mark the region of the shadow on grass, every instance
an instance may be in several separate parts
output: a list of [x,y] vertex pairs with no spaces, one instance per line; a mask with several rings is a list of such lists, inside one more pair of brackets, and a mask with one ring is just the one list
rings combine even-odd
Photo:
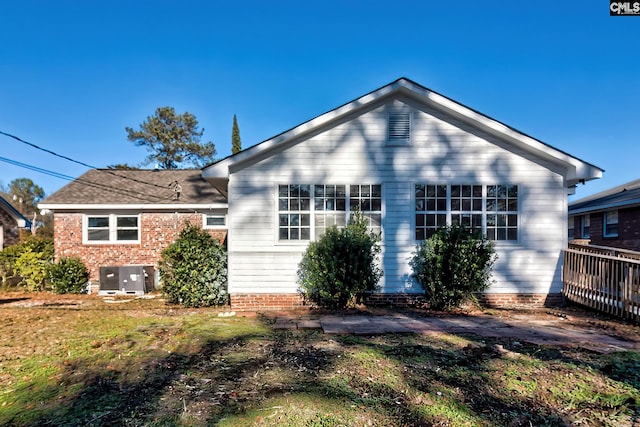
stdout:
[[[424,426],[438,425],[521,426],[552,426],[573,425],[566,413],[570,411],[549,400],[547,391],[529,389],[536,375],[548,371],[558,380],[572,371],[570,365],[594,369],[593,376],[618,377],[612,369],[608,375],[603,367],[613,363],[595,356],[590,362],[540,346],[513,347],[510,340],[503,338],[484,338],[462,334],[445,337],[427,337],[416,335],[388,335],[375,337],[327,336],[317,331],[277,331],[270,333],[241,333],[232,338],[191,343],[172,353],[149,349],[146,355],[129,364],[116,360],[97,365],[87,358],[68,361],[57,381],[33,382],[17,393],[23,397],[14,406],[27,409],[15,414],[8,424],[19,426],[64,425],[68,426],[183,425],[335,425],[354,424]],[[590,402],[591,408],[571,403],[583,417],[599,412],[605,417],[612,416],[610,425],[616,425],[616,412],[628,411],[636,402],[624,401],[614,408]],[[502,373],[502,361],[525,356],[524,362]],[[270,421],[258,414],[266,408],[273,408]],[[638,358],[629,358],[625,363],[637,366]],[[637,378],[626,382],[637,390]],[[305,395],[304,403],[297,399]]]

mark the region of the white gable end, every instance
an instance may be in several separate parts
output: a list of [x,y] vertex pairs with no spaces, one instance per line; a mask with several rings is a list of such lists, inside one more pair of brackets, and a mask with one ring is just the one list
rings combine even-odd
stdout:
[[[450,193],[455,186],[474,186],[486,196],[492,187],[502,185],[517,188],[516,211],[512,212],[517,239],[496,241],[498,261],[494,270],[494,284],[489,292],[544,294],[561,292],[560,255],[566,244],[567,189],[578,180],[593,179],[601,174],[601,170],[487,118],[439,95],[405,86],[403,82],[399,87],[386,87],[328,113],[262,144],[211,166],[203,171],[203,176],[211,181],[228,179],[229,209],[229,289],[231,293],[295,293],[297,289],[297,266],[309,240],[282,240],[280,234],[278,188],[294,184],[347,186],[380,186],[382,203],[379,214],[381,219],[384,277],[382,281],[383,293],[420,292],[410,279],[409,259],[418,240],[421,216],[416,214],[419,185],[444,185]],[[389,116],[396,113],[409,114],[410,134],[405,141],[389,140]],[[491,214],[476,212],[486,231]],[[314,212],[312,207],[308,215],[314,229]]]

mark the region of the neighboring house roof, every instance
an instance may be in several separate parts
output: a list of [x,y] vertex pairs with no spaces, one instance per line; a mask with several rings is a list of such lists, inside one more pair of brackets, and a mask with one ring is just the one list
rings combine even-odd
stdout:
[[0,197],[0,208],[9,214],[15,221],[17,226],[21,228],[25,228],[30,229],[31,227],[31,222],[14,207],[4,198]]
[[39,205],[39,209],[72,209],[76,208],[87,209],[135,209],[212,208],[227,208],[227,200],[222,194],[202,178],[200,170],[130,170],[108,169],[92,169],[42,201]]
[[556,165],[565,171],[565,181],[568,188],[573,187],[578,183],[602,177],[603,169],[581,160],[481,113],[405,78],[401,78],[393,82],[271,138],[258,144],[203,168],[203,177],[226,192],[226,181],[231,170],[239,170],[269,156],[275,151],[282,149],[322,130],[328,128],[356,115],[381,105],[388,99],[398,98],[420,104],[444,114],[453,122],[457,121],[473,127],[486,134],[511,144],[514,150],[521,150],[529,153],[542,161]]
[[640,205],[640,179],[639,179],[612,188],[575,201],[569,204],[569,214],[579,214],[588,212],[599,211],[624,207],[630,207],[636,205]]

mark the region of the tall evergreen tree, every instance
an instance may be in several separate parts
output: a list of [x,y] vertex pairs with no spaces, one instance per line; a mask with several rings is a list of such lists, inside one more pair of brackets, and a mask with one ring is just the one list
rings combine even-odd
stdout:
[[242,150],[241,145],[241,141],[239,128],[236,115],[234,114],[233,118],[232,137],[232,154],[235,154]]
[[133,142],[138,146],[144,147],[150,152],[146,160],[147,164],[157,162],[161,169],[176,169],[184,165],[199,167],[213,161],[216,152],[213,142],[203,143],[199,142],[205,129],[199,130],[197,118],[192,114],[187,112],[177,115],[173,107],[159,107],[153,116],[149,116],[140,126],[140,130],[135,130],[129,127],[124,128],[128,135],[128,140]]

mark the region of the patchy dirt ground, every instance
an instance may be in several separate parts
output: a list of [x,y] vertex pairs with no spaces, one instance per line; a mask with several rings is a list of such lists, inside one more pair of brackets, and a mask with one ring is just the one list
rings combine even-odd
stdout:
[[[63,418],[68,425],[213,425],[225,421],[229,425],[359,425],[598,426],[640,426],[640,359],[636,352],[609,354],[584,349],[520,343],[518,338],[478,338],[464,334],[424,336],[415,335],[345,336],[323,334],[320,330],[285,330],[255,334],[256,324],[269,331],[279,316],[298,318],[328,315],[353,316],[391,316],[400,313],[417,318],[469,320],[480,317],[533,324],[548,323],[597,331],[619,339],[633,341],[640,337],[640,327],[575,307],[531,310],[467,309],[453,313],[365,308],[330,313],[316,310],[261,314],[257,321],[244,322],[225,319],[229,323],[211,322],[223,309],[188,309],[167,305],[159,295],[148,299],[128,297],[101,298],[95,295],[68,295],[13,293],[0,293],[0,312],[19,314],[21,318],[4,316],[5,331],[14,331],[14,340],[1,351],[0,362],[8,365],[2,383],[24,383],[25,402],[8,401],[4,409],[22,404],[24,409],[11,419],[15,425],[42,425]],[[62,373],[43,372],[43,377],[59,379],[51,398],[43,397],[43,412],[35,422],[18,423],[18,415],[32,412],[33,390],[38,390],[37,375],[17,369],[39,354],[54,353],[64,348],[62,362],[50,362],[47,369],[62,368]],[[84,328],[61,334],[82,316],[94,318],[115,311],[111,319],[135,318],[121,333],[95,336]],[[176,337],[183,337],[185,345],[179,353],[167,350]],[[232,323],[234,328],[246,328],[228,336]],[[73,356],[82,347],[85,359]],[[166,317],[180,320],[180,325],[166,321]],[[65,388],[62,378],[75,385]],[[236,316],[255,316],[255,313],[240,313]]]
[[[564,307],[544,308],[522,308],[510,309],[469,307],[450,312],[438,312],[426,309],[407,309],[367,307],[363,306],[338,312],[314,309],[299,309],[283,312],[263,312],[265,317],[274,320],[279,316],[287,316],[293,318],[318,318],[324,315],[352,316],[359,315],[384,316],[401,313],[418,318],[425,317],[446,317],[457,316],[463,318],[472,318],[476,316],[490,316],[496,318],[534,324],[552,324],[597,331],[616,338],[636,342],[640,337],[640,325],[616,318],[574,305]],[[130,307],[135,306],[142,300],[153,299],[157,301],[156,308],[165,309],[186,310],[176,306],[166,306],[160,294],[151,294],[140,297],[130,296],[111,296],[103,297],[96,295],[59,295],[51,293],[0,292],[0,307],[51,307],[75,309],[94,309],[99,306],[125,304]],[[246,317],[254,317],[256,312],[241,312],[236,314]],[[211,311],[229,312],[228,307],[205,309]]]

